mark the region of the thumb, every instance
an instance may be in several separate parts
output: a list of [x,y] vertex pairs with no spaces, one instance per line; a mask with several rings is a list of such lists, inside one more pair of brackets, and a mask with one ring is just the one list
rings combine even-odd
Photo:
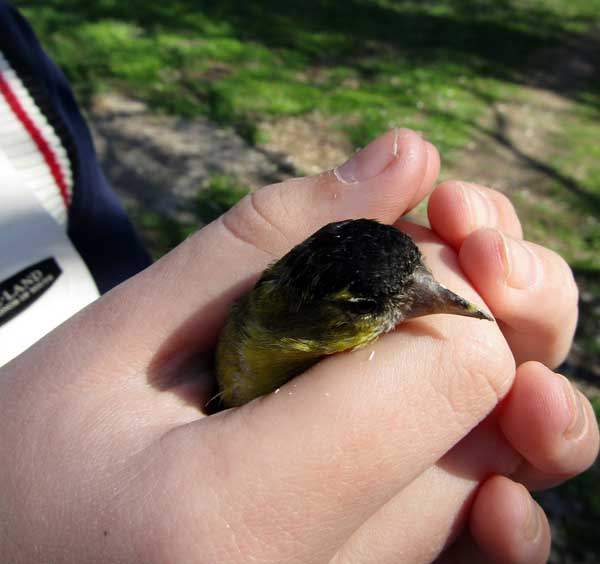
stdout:
[[379,137],[337,169],[316,176],[290,180],[263,188],[247,196],[228,212],[201,230],[148,269],[115,289],[73,319],[83,329],[83,324],[94,326],[93,350],[111,351],[109,356],[137,371],[163,364],[181,353],[202,350],[212,346],[233,299],[247,289],[266,266],[326,223],[351,218],[368,217],[392,224],[422,194],[430,190],[437,176],[439,164],[436,150],[412,130],[391,130]]

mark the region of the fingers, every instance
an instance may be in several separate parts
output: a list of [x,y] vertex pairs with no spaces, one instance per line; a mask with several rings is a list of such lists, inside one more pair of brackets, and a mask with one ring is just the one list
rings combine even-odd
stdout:
[[[512,358],[496,325],[477,320],[439,315],[408,323],[365,349],[330,357],[272,394],[239,409],[222,414],[197,426],[196,443],[212,440],[211,425],[219,425],[218,467],[231,469],[230,459],[244,460],[247,464],[235,471],[244,473],[243,491],[231,490],[231,500],[223,500],[223,506],[235,508],[240,499],[249,505],[274,506],[277,499],[287,498],[286,506],[277,508],[277,528],[281,531],[295,531],[307,551],[316,546],[338,546],[367,518],[424,470],[434,463],[486,415],[506,391],[513,375]],[[414,227],[411,231],[439,280],[468,299],[477,299],[457,273],[455,259],[427,230]],[[227,520],[240,520],[239,508],[227,514]],[[297,557],[300,562],[313,562],[309,553]]]
[[582,472],[592,464],[597,456],[599,447],[599,432],[593,409],[589,401],[564,377],[554,373],[539,363],[531,362],[518,367],[516,379],[499,417],[500,425],[508,441],[523,456],[524,461],[510,477],[523,483],[530,489],[542,489],[554,486]]
[[[499,408],[457,445],[434,466],[429,468],[368,519],[344,544],[338,553],[335,563],[356,562],[363,564],[431,561],[445,549],[461,531],[479,483],[485,483],[477,495],[484,494],[489,485],[498,486],[497,482],[486,482],[486,477],[492,474],[506,475],[532,489],[553,486],[585,470],[594,460],[598,452],[598,430],[591,407],[585,398],[579,398],[581,413],[573,420],[572,406],[576,392],[568,381],[539,364],[532,362],[520,367],[510,392]],[[491,523],[475,526],[495,531],[500,545],[496,551],[487,540],[473,542],[473,536],[462,534],[456,544],[438,562],[515,562],[503,547],[514,531],[514,520],[502,512],[487,512],[487,502],[479,502],[481,511]],[[505,480],[503,488],[522,490],[509,480]],[[543,548],[543,542],[534,551]]]
[[508,198],[499,192],[480,185],[458,181],[450,180],[440,184],[432,194],[428,203],[428,215],[433,229],[446,241],[458,250],[466,238],[472,233],[480,228],[485,227],[495,228],[514,238],[522,238],[522,227],[512,204]]
[[467,518],[470,505],[468,501],[476,487],[475,483],[459,479],[434,465],[419,476],[359,528],[339,549],[330,564],[396,564],[400,561],[404,564],[417,564],[433,561],[462,529]]
[[[494,476],[486,481],[481,487],[476,497],[470,518],[470,529],[473,539],[485,557],[478,562],[494,562],[510,564],[542,564],[548,561],[550,549],[550,528],[546,517],[542,509],[531,497],[528,491],[521,485],[501,476]],[[465,562],[471,562],[471,560],[461,560]]]
[[528,491],[521,485],[501,476],[493,476],[483,483],[477,493],[469,519],[470,532],[462,534],[458,541],[435,562],[441,564],[542,564],[547,562],[550,551],[551,536],[548,520],[542,509],[531,497]]
[[429,468],[368,519],[344,544],[338,553],[338,559],[334,563],[359,562],[363,564],[394,564],[398,562],[419,564],[423,562],[430,562],[440,555],[460,534],[467,522],[472,502],[479,484],[491,473],[511,472],[520,460],[507,443],[494,420],[488,418],[458,444],[435,465]]
[[462,245],[459,255],[460,263],[467,275],[501,323],[503,331],[513,351],[517,364],[530,360],[537,360],[549,366],[556,366],[566,357],[574,334],[577,320],[577,306],[578,292],[570,269],[559,255],[539,245],[507,237],[497,230],[483,228],[470,235]]
[[570,347],[577,319],[577,289],[570,269],[563,259],[548,249],[522,240],[521,226],[511,203],[504,195],[482,186],[454,181],[441,183],[431,196],[428,209],[432,228],[458,250],[461,266],[500,323],[518,364],[531,360],[537,360],[549,366],[556,366],[564,359]]
[[[422,475],[399,496],[397,505],[388,504],[378,514],[380,521],[377,529],[372,528],[370,542],[366,542],[367,527],[361,527],[362,537],[355,536],[338,551],[330,564],[348,564],[358,562],[362,564],[415,564],[434,561],[439,564],[525,564],[546,563],[550,547],[550,531],[546,515],[523,486],[501,476],[494,476],[486,480],[472,495],[466,496],[464,492],[477,486],[463,483],[453,476],[434,467]],[[470,530],[461,532],[464,520]]]

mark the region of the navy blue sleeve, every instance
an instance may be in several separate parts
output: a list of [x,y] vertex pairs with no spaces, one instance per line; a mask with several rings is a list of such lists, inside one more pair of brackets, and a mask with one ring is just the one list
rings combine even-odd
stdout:
[[73,188],[72,199],[68,214],[67,234],[90,271],[101,293],[106,291],[148,266],[151,260],[99,166],[89,130],[79,110],[72,92],[64,75],[43,51],[30,26],[18,12],[4,1],[0,0],[0,50],[26,86],[29,92],[60,138],[68,154],[73,174]]

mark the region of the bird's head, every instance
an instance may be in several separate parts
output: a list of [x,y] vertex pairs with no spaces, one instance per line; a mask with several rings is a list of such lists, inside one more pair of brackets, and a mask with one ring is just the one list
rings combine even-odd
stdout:
[[370,328],[379,334],[391,330],[400,322],[410,318],[439,313],[455,314],[483,319],[492,319],[477,307],[438,283],[424,264],[421,253],[411,238],[394,227],[366,219],[329,223],[293,249],[265,273],[258,284],[273,284],[280,288],[286,288],[299,298],[289,305],[290,309],[327,311],[327,318],[335,322]]

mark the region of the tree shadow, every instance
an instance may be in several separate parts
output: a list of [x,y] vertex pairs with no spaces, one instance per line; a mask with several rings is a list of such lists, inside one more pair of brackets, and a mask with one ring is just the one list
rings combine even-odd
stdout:
[[529,168],[543,174],[550,180],[555,182],[571,194],[579,199],[580,207],[592,212],[593,213],[600,213],[600,197],[597,195],[587,190],[573,178],[562,173],[555,167],[536,158],[529,155],[515,145],[510,139],[507,132],[508,128],[508,123],[506,118],[494,105],[493,109],[494,119],[494,128],[487,128],[479,127],[478,129],[510,151],[516,158]]
[[[574,99],[589,91],[588,84],[579,84],[573,81],[557,81],[555,73],[548,73],[548,57],[534,55],[567,45],[582,48],[593,61],[600,52],[600,41],[587,34],[572,31],[574,25],[586,24],[581,16],[569,16],[542,5],[524,5],[513,0],[446,0],[442,2],[419,2],[376,0],[348,0],[344,2],[321,0],[308,3],[302,0],[245,2],[241,0],[178,0],[162,3],[149,3],[142,0],[89,2],[85,0],[32,0],[17,2],[18,6],[55,11],[46,19],[49,33],[59,31],[62,25],[82,25],[103,19],[117,20],[136,25],[146,34],[164,29],[198,37],[226,35],[256,42],[273,49],[291,50],[311,63],[324,66],[344,64],[352,66],[367,75],[373,70],[369,65],[369,54],[388,55],[392,58],[404,57],[418,64],[428,64],[438,61],[455,62],[491,77],[527,84],[538,83],[548,88],[565,91]],[[596,63],[591,70],[597,77],[598,67]],[[600,91],[595,90],[595,99],[600,99]]]
[[[509,124],[507,119],[493,103],[491,99],[486,100],[493,113],[493,125],[489,127],[480,124],[473,120],[456,116],[447,112],[432,109],[428,113],[448,120],[452,120],[463,125],[494,141],[510,152],[515,158],[528,168],[542,174],[550,181],[563,188],[573,197],[567,203],[575,204],[579,211],[584,210],[588,213],[600,214],[600,196],[587,189],[573,178],[563,173],[557,168],[527,153],[518,147],[510,138],[508,131]],[[472,90],[476,96],[487,99],[485,94]]]
[[[94,130],[99,160],[103,170],[125,203],[147,246],[155,257],[160,256],[178,244],[191,233],[217,217],[246,193],[236,189],[237,185],[224,186],[222,195],[209,190],[210,204],[216,209],[211,211],[204,196],[206,182],[228,174],[235,181],[234,172],[251,174],[253,181],[260,185],[278,182],[298,173],[281,154],[250,145],[232,131],[221,130],[205,118],[183,119],[172,116],[156,116],[146,106],[120,109],[120,105],[133,101],[120,97],[118,104],[90,113],[89,118]],[[168,138],[160,134],[164,129],[170,133]]]

